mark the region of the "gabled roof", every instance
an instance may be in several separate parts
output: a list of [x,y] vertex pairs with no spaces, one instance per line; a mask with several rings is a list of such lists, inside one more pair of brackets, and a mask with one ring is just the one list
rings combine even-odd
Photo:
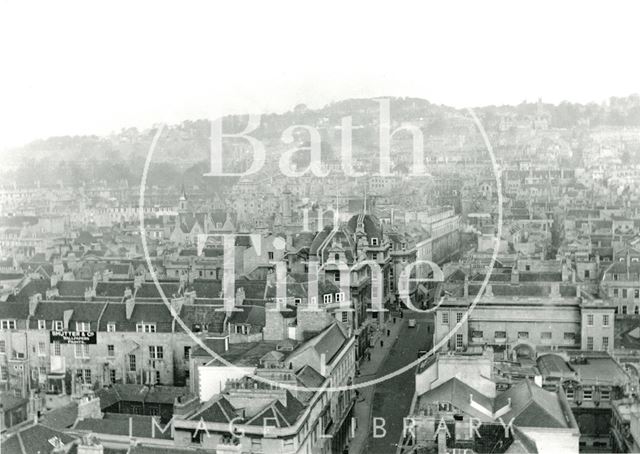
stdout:
[[511,388],[497,396],[494,403],[494,409],[503,408],[510,401],[512,409],[503,416],[503,420],[509,420],[513,419],[515,425],[522,427],[570,428],[570,424],[562,407],[559,396],[555,393],[543,389],[525,379],[525,380],[512,386]]
[[238,414],[232,404],[223,396],[216,396],[210,401],[200,410],[187,419],[198,420],[202,419],[206,422],[229,423],[236,418]]
[[258,425],[262,427],[275,425],[279,428],[286,427],[290,427],[294,425],[298,417],[304,410],[305,406],[299,401],[288,391],[286,391],[286,399],[287,405],[285,406],[277,399],[268,404],[246,423],[249,425]]

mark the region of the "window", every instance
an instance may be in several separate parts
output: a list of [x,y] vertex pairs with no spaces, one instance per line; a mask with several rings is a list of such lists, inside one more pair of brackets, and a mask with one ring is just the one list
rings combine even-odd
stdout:
[[89,332],[90,330],[90,323],[88,322],[76,322],[76,331],[79,332]]
[[584,277],[585,279],[589,279],[590,277],[590,270],[584,270]]
[[379,243],[378,238],[374,237],[375,238],[371,238],[371,245],[374,246],[378,246]]
[[550,341],[552,338],[552,332],[541,332],[541,340],[546,341]]
[[343,323],[347,323],[348,321],[348,311],[347,313],[346,311],[341,313],[341,319]]
[[151,360],[152,359],[163,359],[163,347],[161,346],[149,346],[149,351]]
[[7,381],[8,377],[8,370],[7,366],[1,365],[0,366],[0,381]]
[[78,375],[85,384],[91,384],[92,377],[91,374],[91,369],[80,369]]
[[38,329],[41,330],[45,330],[46,328],[46,321],[44,320],[38,320]]
[[161,376],[160,371],[156,370],[155,373],[155,383],[158,384],[161,382]]
[[109,375],[110,381],[113,385],[116,381],[116,371],[115,369],[111,369],[109,372]]
[[614,297],[618,297],[619,295],[619,289],[615,288],[613,290],[613,295]]
[[624,305],[622,307],[622,312],[623,316],[625,314],[627,314],[627,307],[628,306]]
[[634,297],[635,299],[639,299],[640,297],[640,289],[634,289]]
[[5,354],[6,352],[6,341],[4,340],[0,340],[0,354]]
[[184,358],[185,360],[189,360],[190,358],[190,354],[191,346],[184,346]]
[[627,298],[628,296],[628,292],[626,288],[624,289],[622,289],[622,298]]
[[332,294],[326,294],[323,296],[323,300],[325,304],[328,304],[332,302]]
[[89,345],[87,344],[74,344],[75,353],[75,357],[78,358],[89,358]]
[[115,323],[112,322],[107,324],[107,332],[116,332],[116,323]]
[[611,394],[611,393],[609,388],[601,388],[600,391],[600,396],[602,401],[610,400]]
[[495,339],[506,339],[506,331],[495,331],[494,336]]
[[582,388],[583,396],[583,400],[587,401],[591,401],[593,397],[593,388],[590,386],[586,386]]
[[342,302],[344,302],[344,293],[342,292],[335,294],[335,301],[339,303]]
[[618,280],[618,274],[613,274],[613,280],[616,281]]
[[462,349],[464,345],[463,342],[463,335],[461,334],[456,334],[455,348],[458,350],[460,350]]
[[274,252],[272,251],[268,251],[268,259],[270,260],[274,260]]
[[0,323],[0,328],[3,330],[15,330],[16,328],[16,320],[1,320]]
[[335,255],[334,253],[334,259],[336,262],[340,260],[340,255],[336,253]]
[[605,335],[602,339],[602,350],[606,351],[608,350],[609,342],[609,338],[606,336]]
[[449,313],[447,312],[442,312],[442,324],[448,325],[449,323]]
[[594,324],[594,315],[592,314],[588,314],[587,317],[587,326],[593,326]]
[[53,342],[51,345],[51,352],[52,356],[61,356],[61,344],[58,342]]
[[531,270],[531,266],[529,265],[525,265],[525,271],[529,271]]
[[529,332],[527,332],[521,331],[523,332],[518,332],[518,339],[528,339],[529,337]]
[[155,323],[140,323],[136,325],[136,331],[138,332],[151,333],[155,333],[156,331],[156,327]]
[[604,314],[602,318],[602,325],[606,327],[607,326],[609,326],[609,316],[608,314]]
[[64,327],[63,321],[59,320],[55,320],[57,321],[53,321],[53,327],[54,331],[62,331]]
[[115,346],[110,344],[111,345],[107,345],[107,355],[110,357],[114,357],[115,355]]
[[457,312],[456,315],[456,323],[458,323],[462,320],[463,316],[463,312]]
[[46,356],[46,346],[45,342],[39,342],[38,345],[38,356]]
[[586,349],[590,351],[594,349],[594,341],[593,337],[589,336],[587,338],[587,347]]
[[472,332],[472,338],[483,338],[483,331],[475,330],[473,331]]
[[571,387],[570,387],[565,390],[565,393],[568,400],[572,400],[574,397],[574,389]]
[[129,370],[133,372],[137,371],[136,370],[136,356],[132,354],[130,354],[129,357]]
[[300,298],[294,298],[294,304],[297,306],[302,303],[302,299]]

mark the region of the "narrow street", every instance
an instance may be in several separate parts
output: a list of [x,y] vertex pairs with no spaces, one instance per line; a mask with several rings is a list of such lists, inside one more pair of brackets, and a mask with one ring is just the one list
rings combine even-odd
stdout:
[[[403,418],[407,416],[409,411],[414,392],[415,382],[414,376],[415,368],[383,382],[375,386],[371,416],[369,437],[362,452],[378,454],[384,454],[395,453],[403,427]],[[412,314],[406,310],[398,335],[398,339],[377,372],[375,377],[381,377],[397,370],[415,360],[419,351],[431,348],[433,329],[432,318],[431,314]],[[386,434],[384,437],[374,438],[373,418],[384,418]],[[414,317],[417,322],[415,328],[410,328],[407,321]],[[382,429],[378,429],[378,435],[384,434]],[[377,426],[382,426],[380,421]]]

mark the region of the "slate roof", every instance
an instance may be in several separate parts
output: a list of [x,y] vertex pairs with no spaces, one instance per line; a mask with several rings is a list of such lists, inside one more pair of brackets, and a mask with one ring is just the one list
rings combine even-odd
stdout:
[[86,289],[93,289],[93,281],[87,280],[61,280],[57,282],[56,287],[58,290],[60,297],[70,296],[71,297],[84,297]]
[[104,388],[97,391],[96,394],[101,400],[101,408],[106,408],[120,401],[153,403],[162,404],[173,404],[176,398],[189,395],[188,389],[184,387],[157,385],[150,387],[145,385],[131,384],[113,384],[108,388]]
[[40,293],[44,299],[47,290],[50,289],[50,279],[30,279],[28,283],[23,287],[19,291],[16,295],[10,294],[6,301],[13,301],[25,303],[28,303],[30,297],[36,294]]
[[223,396],[216,396],[210,401],[200,410],[187,419],[198,420],[202,419],[207,422],[229,423],[239,415],[231,403]]
[[155,430],[155,435],[152,430],[154,416],[149,416],[135,415],[106,413],[102,419],[84,419],[79,421],[74,428],[74,430],[87,432],[129,436],[130,424],[134,437],[144,438],[171,439],[171,435],[170,431]]
[[288,391],[286,391],[286,406],[281,403],[280,400],[274,400],[261,410],[246,423],[249,425],[257,425],[263,427],[267,425],[273,426],[274,424],[278,427],[290,427],[294,425],[298,417],[304,410],[305,406],[299,401]]
[[0,304],[0,319],[5,319],[26,320],[29,314],[29,309],[28,305],[22,302],[5,302]]
[[503,420],[508,421],[513,419],[515,425],[523,427],[569,428],[572,423],[565,415],[559,396],[555,393],[544,390],[526,379],[525,380],[512,386],[511,388],[497,396],[494,403],[494,409],[496,410],[503,407],[508,404],[508,399],[510,399],[512,409],[503,416]]
[[50,453],[53,447],[48,440],[55,437],[62,441],[62,443],[66,445],[74,441],[75,438],[62,432],[45,426],[41,424],[37,424],[15,433],[1,443],[0,452],[7,453],[18,454]]
[[321,374],[312,367],[308,365],[306,365],[296,372],[296,377],[299,383],[304,386],[310,388],[317,388],[321,386],[325,379]]
[[55,301],[53,302],[45,301],[38,304],[34,315],[30,321],[30,328],[37,328],[37,320],[44,320],[48,321],[57,320],[64,320],[64,311],[73,310],[73,313],[70,319],[70,329],[74,330],[76,326],[72,326],[76,321],[81,322],[91,322],[94,329],[105,305],[107,303],[103,301],[95,302],[84,302]]
[[249,325],[261,328],[265,326],[265,308],[261,306],[241,306],[237,308],[241,310],[237,312],[232,312],[229,322],[235,324],[249,324]]
[[105,331],[107,323],[111,322],[115,322],[117,331],[135,331],[137,323],[142,322],[156,323],[156,328],[157,332],[172,332],[173,317],[164,302],[142,302],[136,301],[130,320],[126,318],[126,304],[119,302],[109,302],[102,316],[99,330]]
[[62,430],[71,427],[76,422],[78,414],[78,405],[76,402],[72,402],[67,405],[50,411],[44,414],[40,420],[41,423],[51,428]]

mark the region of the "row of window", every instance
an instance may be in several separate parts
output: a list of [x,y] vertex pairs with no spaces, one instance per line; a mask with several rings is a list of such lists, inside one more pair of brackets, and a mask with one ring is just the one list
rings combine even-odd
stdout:
[[[594,351],[594,338],[590,336],[588,336],[586,340],[586,350]],[[609,347],[609,337],[603,335],[602,340],[601,350],[607,351]]]
[[[75,358],[89,358],[89,344],[74,344]],[[163,346],[149,346],[149,355],[151,359],[160,360],[164,358],[164,351]],[[61,344],[58,342],[52,342],[50,348],[51,356],[61,356]],[[46,351],[47,347],[45,342],[39,342],[36,350],[36,346],[33,347],[35,353],[39,356],[46,356]],[[111,357],[115,357],[115,346],[110,343],[107,347],[107,356]],[[185,360],[189,360],[191,346],[184,346],[184,356]],[[6,354],[6,343],[4,340],[0,340],[0,354]]]
[[636,288],[610,288],[609,291],[610,296],[617,298],[619,297],[625,299],[631,298],[632,294],[634,299],[640,299],[640,289]]
[[[553,332],[540,332],[540,340],[552,340],[553,336]],[[507,335],[506,331],[494,331],[494,339],[506,339]],[[565,332],[563,338],[566,341],[575,341],[576,334],[572,332]],[[472,338],[484,338],[484,332],[479,330],[475,330],[471,333]],[[529,332],[523,331],[519,331],[517,334],[518,339],[529,339]]]
[[[155,333],[156,331],[156,323],[138,323],[136,326],[136,332]],[[0,320],[0,330],[17,330],[17,321],[12,319]],[[80,332],[91,332],[91,322],[76,322],[75,331]],[[64,331],[64,322],[61,320],[54,320],[52,323],[52,330],[57,331]],[[107,325],[107,332],[116,332],[116,322],[109,322]],[[38,320],[38,330],[46,330],[46,320]],[[336,293],[336,298],[339,296]]]
[[[589,386],[584,386],[582,389],[582,399],[585,401],[589,401],[593,400],[594,392],[593,387]],[[602,389],[601,387],[600,391],[600,400],[606,401],[610,399],[611,395],[610,389]],[[568,400],[573,400],[575,397],[575,390],[572,388],[567,388],[565,391]]]
[[[603,314],[602,317],[602,327],[606,327],[610,326],[610,318],[609,314]],[[587,314],[586,323],[587,321],[587,326],[594,326],[594,322],[595,318],[594,314]]]

